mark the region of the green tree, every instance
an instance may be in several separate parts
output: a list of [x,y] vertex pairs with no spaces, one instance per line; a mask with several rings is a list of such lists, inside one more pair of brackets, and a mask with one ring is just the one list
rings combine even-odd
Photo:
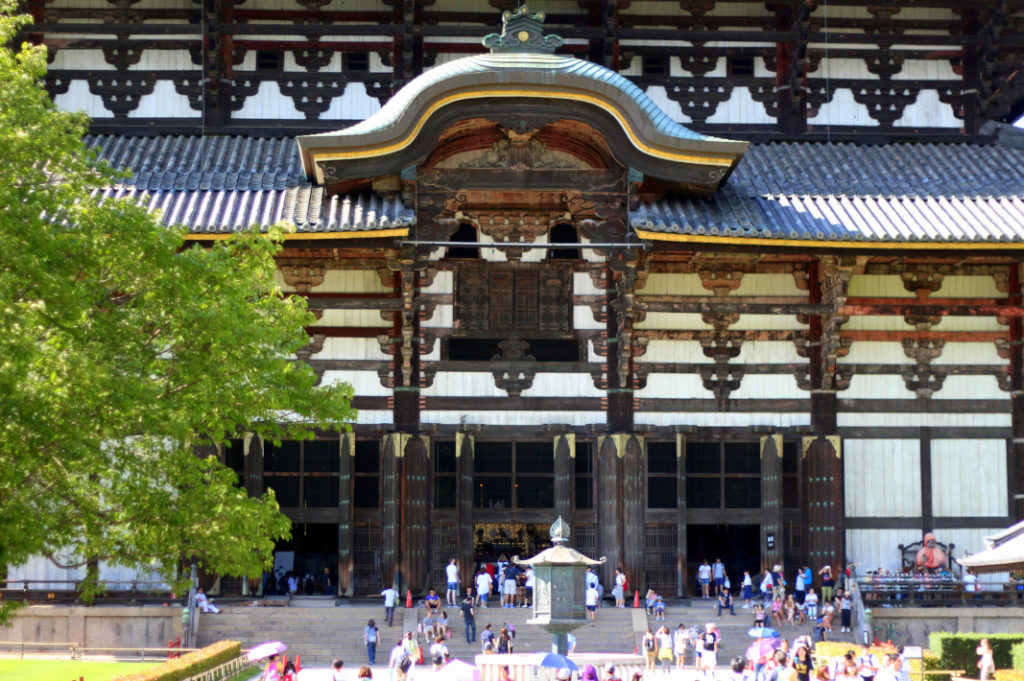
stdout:
[[[101,190],[120,180],[83,147],[88,118],[55,109],[41,84],[46,65],[45,48],[25,45],[0,50],[0,485],[0,568],[43,554],[58,564],[81,566],[93,561],[149,566],[172,578],[182,558],[196,559],[207,569],[224,574],[258,574],[270,562],[274,541],[291,530],[272,494],[250,499],[237,484],[236,476],[213,457],[196,456],[197,446],[219,443],[246,431],[270,440],[311,438],[314,428],[338,429],[354,419],[349,385],[320,386],[308,366],[289,358],[310,341],[303,328],[313,321],[301,298],[284,298],[273,276],[281,240],[251,232],[206,248],[187,244],[184,230],[166,228],[140,207],[126,201],[102,200]],[[15,15],[10,0],[0,0],[0,44],[11,45],[26,20]]]

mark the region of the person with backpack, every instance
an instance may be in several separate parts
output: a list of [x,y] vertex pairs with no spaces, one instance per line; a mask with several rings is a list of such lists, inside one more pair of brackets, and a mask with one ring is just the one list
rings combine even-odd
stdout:
[[398,640],[390,654],[388,667],[391,675],[392,681],[404,681],[412,663],[404,644],[404,638]]
[[448,660],[449,655],[449,651],[445,643],[445,638],[442,636],[437,636],[434,641],[429,650],[433,666],[433,671],[437,672]]
[[657,655],[657,640],[651,629],[648,627],[641,641],[641,646],[645,660],[645,671],[653,673],[655,670]]
[[495,653],[495,635],[489,623],[484,626],[480,636],[482,647],[482,652],[485,654]]
[[380,641],[380,633],[374,619],[370,619],[365,627],[363,635],[363,639],[367,649],[368,661],[371,666],[375,664],[376,651]]

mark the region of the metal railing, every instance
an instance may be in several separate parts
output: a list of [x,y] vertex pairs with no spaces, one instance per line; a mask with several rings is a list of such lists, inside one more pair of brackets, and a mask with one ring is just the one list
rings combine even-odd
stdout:
[[111,655],[118,659],[137,659],[142,660],[167,659],[171,653],[175,654],[193,652],[200,649],[184,647],[124,647],[102,646],[84,646],[77,642],[50,642],[14,641],[0,641],[0,649],[17,651],[22,659],[28,653],[35,653],[44,654],[65,653],[69,655],[71,659],[82,659],[85,655],[98,654]]

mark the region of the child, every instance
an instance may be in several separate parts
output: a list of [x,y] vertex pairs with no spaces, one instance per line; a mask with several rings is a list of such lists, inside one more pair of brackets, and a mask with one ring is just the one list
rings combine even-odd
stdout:
[[654,605],[654,612],[656,621],[665,621],[665,602],[662,596],[658,595],[655,600]]
[[765,627],[765,611],[763,606],[759,603],[754,605],[753,610],[754,621],[753,626],[756,627]]
[[743,609],[748,609],[751,607],[752,597],[752,579],[748,571],[744,571],[742,585],[742,597],[744,601]]

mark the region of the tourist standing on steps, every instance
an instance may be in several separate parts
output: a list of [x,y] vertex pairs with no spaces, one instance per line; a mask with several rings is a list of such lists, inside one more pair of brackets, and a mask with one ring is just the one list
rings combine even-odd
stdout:
[[471,596],[467,594],[460,607],[461,612],[464,619],[466,641],[468,645],[475,642],[477,637],[475,618],[475,610],[473,606],[473,600]]
[[452,557],[445,569],[447,582],[446,599],[447,605],[456,607],[457,603],[459,584],[459,570],[454,557]]
[[706,600],[710,599],[711,568],[706,558],[704,559],[698,570],[698,577],[702,593],[702,598]]
[[726,575],[725,566],[717,556],[715,562],[712,567],[712,574],[717,592],[722,589],[725,583]]
[[479,605],[484,608],[487,607],[492,581],[490,574],[483,568],[477,573],[476,580],[476,586],[478,595]]
[[363,636],[363,639],[366,646],[369,664],[374,666],[377,647],[380,642],[380,633],[374,619],[370,619],[367,623]]
[[714,679],[717,662],[717,654],[719,646],[719,635],[715,631],[715,624],[708,622],[705,627],[705,632],[701,637],[699,643],[701,647],[700,667],[705,677],[709,677]]
[[673,651],[676,657],[676,668],[682,670],[685,665],[685,658],[689,634],[683,623],[680,623],[678,628],[673,635]]
[[615,585],[613,589],[613,595],[615,599],[615,606],[618,608],[625,608],[625,591],[627,580],[625,575],[621,567],[615,568]]
[[834,581],[830,565],[824,565],[819,572],[821,580],[821,600],[826,603],[832,600]]
[[489,623],[484,626],[480,639],[482,646],[482,652],[486,654],[493,653],[495,652],[495,635]]
[[391,585],[380,593],[384,599],[385,619],[388,627],[393,626],[393,621],[396,601],[398,597],[398,593]]
[[641,646],[645,660],[645,671],[654,673],[657,656],[657,639],[649,627],[642,638]]
[[841,631],[847,632],[851,631],[852,609],[852,601],[848,593],[844,593],[840,603],[841,625]]
[[750,609],[752,602],[753,585],[752,578],[749,572],[744,570],[742,584],[742,597],[744,601],[743,609]]

